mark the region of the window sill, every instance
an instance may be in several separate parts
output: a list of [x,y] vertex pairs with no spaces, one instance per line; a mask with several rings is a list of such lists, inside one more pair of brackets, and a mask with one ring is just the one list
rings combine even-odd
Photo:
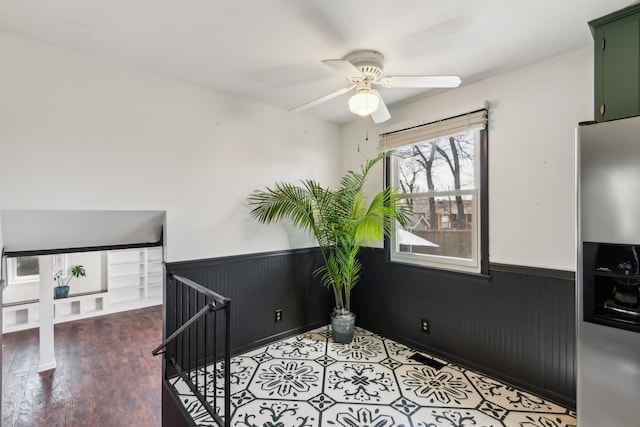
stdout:
[[419,265],[411,263],[388,259],[383,262],[387,263],[416,269],[425,270],[435,274],[439,274],[474,279],[479,279],[485,281],[490,281],[492,276],[486,273],[466,272],[453,269],[441,268],[430,266]]

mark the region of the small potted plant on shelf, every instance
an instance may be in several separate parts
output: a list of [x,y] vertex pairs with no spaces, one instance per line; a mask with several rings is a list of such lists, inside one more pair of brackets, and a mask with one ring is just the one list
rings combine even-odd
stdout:
[[363,267],[357,256],[362,243],[381,240],[390,233],[392,219],[403,225],[408,221],[408,207],[399,201],[400,197],[394,188],[388,187],[375,195],[368,202],[363,190],[364,181],[371,168],[386,155],[382,154],[376,158],[367,162],[359,173],[350,171],[342,178],[340,185],[336,190],[322,187],[317,181],[305,180],[299,185],[284,183],[276,183],[274,187],[255,192],[249,196],[249,202],[252,208],[251,214],[261,223],[272,223],[287,219],[300,229],[310,232],[317,240],[324,262],[313,274],[319,276],[323,285],[333,290],[335,301],[335,309],[331,316],[332,334],[335,342],[351,343],[355,324],[355,314],[350,311],[350,291],[359,281]]
[[69,283],[73,277],[86,277],[85,269],[83,265],[76,265],[71,268],[71,273],[65,282],[62,269],[55,272],[53,278],[56,285],[54,288],[54,294],[55,298],[65,298],[68,296],[70,287],[69,288]]

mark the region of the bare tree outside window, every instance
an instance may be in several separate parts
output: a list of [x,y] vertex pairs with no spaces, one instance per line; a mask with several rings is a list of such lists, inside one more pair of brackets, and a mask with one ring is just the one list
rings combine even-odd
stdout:
[[[395,154],[394,183],[406,197],[407,203],[411,209],[412,215],[410,223],[399,232],[396,244],[397,251],[401,253],[420,254],[469,260],[474,257],[474,226],[477,197],[477,176],[475,167],[478,135],[478,131],[467,131],[458,134],[397,148]],[[408,232],[419,239],[407,235]]]

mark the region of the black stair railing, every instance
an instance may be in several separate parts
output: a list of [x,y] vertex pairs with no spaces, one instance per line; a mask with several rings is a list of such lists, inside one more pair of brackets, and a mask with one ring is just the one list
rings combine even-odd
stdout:
[[[166,309],[165,330],[168,337],[156,348],[152,351],[153,356],[162,354],[164,359],[164,375],[166,380],[180,376],[210,415],[219,426],[230,426],[231,417],[230,398],[230,300],[186,278],[170,274],[168,277],[165,298],[166,307],[175,309]],[[224,408],[219,407],[217,401],[222,396]],[[222,388],[218,381],[222,373]],[[223,322],[218,318],[224,316]],[[221,408],[224,418],[220,415]]]

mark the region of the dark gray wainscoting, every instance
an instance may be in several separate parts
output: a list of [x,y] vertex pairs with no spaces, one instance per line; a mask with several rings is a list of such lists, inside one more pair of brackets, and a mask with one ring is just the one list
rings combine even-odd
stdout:
[[[489,276],[476,276],[433,270],[385,261],[384,250],[366,248],[360,253],[365,269],[362,281],[353,291],[352,302],[358,325],[396,340],[490,375],[571,407],[575,407],[575,313],[574,274],[570,272],[491,264]],[[232,299],[232,353],[238,353],[296,333],[329,323],[329,314],[333,305],[333,296],[311,274],[321,261],[318,249],[297,250],[173,263],[167,263],[167,271],[184,276]],[[427,334],[420,332],[420,322],[423,317],[431,322],[431,332]],[[283,309],[283,321],[274,323],[275,309]],[[168,303],[165,310],[172,310]]]
[[[231,353],[236,354],[265,344],[272,341],[329,323],[329,318],[333,305],[333,297],[331,292],[321,286],[318,279],[314,278],[312,273],[321,263],[320,251],[316,248],[236,256],[202,260],[166,263],[166,271],[192,280],[222,295],[231,299]],[[283,320],[275,323],[275,309],[283,310]],[[165,310],[172,310],[170,304],[165,304]]]
[[[352,308],[357,315],[357,324],[368,329],[511,383],[568,406],[575,408],[576,379],[575,374],[575,281],[573,272],[491,264],[489,276],[475,276],[435,270],[400,264],[386,261],[383,249],[363,249],[361,257],[366,269],[362,281],[353,291]],[[421,332],[420,323],[422,318],[430,320],[431,330],[429,334]]]

